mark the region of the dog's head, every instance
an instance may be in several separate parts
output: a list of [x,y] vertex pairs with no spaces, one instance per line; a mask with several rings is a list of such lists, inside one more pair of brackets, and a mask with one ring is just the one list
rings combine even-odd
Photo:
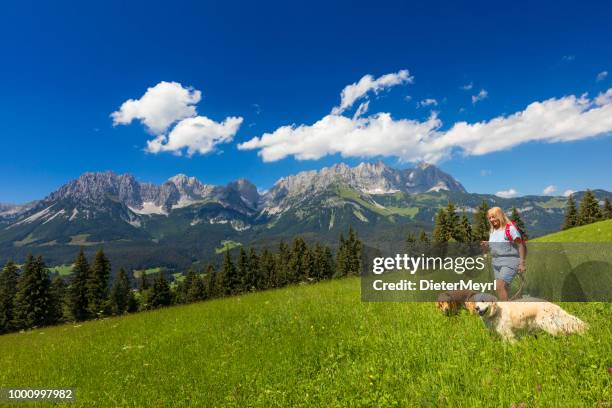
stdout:
[[450,295],[446,293],[441,293],[438,297],[436,305],[438,309],[447,315],[455,314],[459,312],[460,307],[460,303],[452,299]]
[[490,317],[494,316],[497,312],[497,306],[496,302],[476,302],[475,307],[476,312],[482,317]]

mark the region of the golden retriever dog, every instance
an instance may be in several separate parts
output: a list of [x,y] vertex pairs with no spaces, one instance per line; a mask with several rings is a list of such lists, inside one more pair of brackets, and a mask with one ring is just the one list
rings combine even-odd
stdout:
[[576,317],[566,312],[559,306],[540,299],[524,298],[519,301],[505,302],[477,302],[475,308],[487,326],[495,330],[503,339],[512,343],[516,342],[515,331],[523,329],[530,330],[542,330],[554,336],[585,332],[588,325]]
[[458,290],[456,291],[449,291],[438,294],[436,305],[438,309],[447,315],[457,314],[462,307],[474,314],[476,313],[475,306],[476,302],[494,301],[498,300],[492,295],[471,290]]

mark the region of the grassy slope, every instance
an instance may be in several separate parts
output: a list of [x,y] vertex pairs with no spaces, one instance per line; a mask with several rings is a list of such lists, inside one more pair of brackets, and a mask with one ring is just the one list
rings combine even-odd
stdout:
[[539,242],[612,242],[612,220],[607,220],[583,226],[573,228],[544,236],[533,240]]
[[359,280],[354,278],[311,285],[300,286],[114,318],[0,336],[0,387],[77,387],[77,406],[182,406],[190,404],[201,406],[312,406],[508,406],[525,402],[527,406],[592,406],[612,399],[612,376],[606,370],[612,366],[611,324],[612,305],[608,303],[564,304],[564,308],[589,323],[590,327],[586,335],[554,338],[545,334],[525,338],[515,346],[506,345],[485,329],[477,317],[464,314],[450,319],[439,314],[431,303],[364,303],[360,301]]
[[527,338],[514,347],[502,343],[487,331],[477,317],[465,315],[449,319],[438,313],[431,303],[361,303],[358,279],[346,279],[313,285],[294,287],[228,299],[206,302],[116,318],[0,336],[0,386],[41,387],[77,387],[78,406],[91,406],[96,402],[103,406],[170,406],[174,404],[285,406],[405,405],[415,406],[506,406],[523,401],[529,406],[594,406],[597,401],[610,400],[611,375],[605,370],[612,365],[610,304],[567,304],[566,308],[588,322],[591,328],[586,335],[555,339],[545,335]]

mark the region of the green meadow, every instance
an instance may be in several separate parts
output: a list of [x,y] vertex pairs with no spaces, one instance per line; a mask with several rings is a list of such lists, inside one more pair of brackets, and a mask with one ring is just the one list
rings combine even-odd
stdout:
[[224,252],[240,246],[243,245],[240,243],[235,241],[229,240],[223,240],[220,247],[216,248],[215,251],[217,254],[221,254]]
[[[40,329],[0,336],[0,387],[72,387],[76,389],[76,406],[90,407],[241,406],[411,407],[509,407],[523,403],[525,407],[585,407],[608,406],[612,400],[612,324],[612,305],[608,303],[563,303],[563,308],[589,323],[589,330],[583,335],[554,338],[546,334],[526,335],[515,345],[506,344],[485,328],[479,317],[462,312],[459,316],[445,317],[437,311],[433,303],[361,303],[359,278],[350,278],[309,285],[302,285],[95,321]],[[578,228],[563,233],[581,233]]]
[[544,236],[533,240],[537,242],[612,242],[612,220],[607,220],[573,228]]

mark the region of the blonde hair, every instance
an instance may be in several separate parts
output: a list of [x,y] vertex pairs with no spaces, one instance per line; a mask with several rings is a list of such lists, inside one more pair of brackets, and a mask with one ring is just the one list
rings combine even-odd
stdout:
[[[493,215],[494,218],[500,222],[500,227],[504,226],[509,223],[511,222],[504,212],[500,207],[491,207],[487,212],[487,218],[492,215]],[[490,232],[494,232],[494,228],[492,224],[490,222]]]

